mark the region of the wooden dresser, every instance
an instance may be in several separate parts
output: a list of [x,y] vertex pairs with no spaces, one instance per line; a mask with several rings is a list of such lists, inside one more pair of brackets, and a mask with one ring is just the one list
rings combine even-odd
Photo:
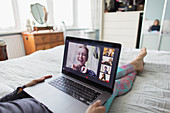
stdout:
[[22,34],[24,43],[25,51],[26,55],[28,55],[38,50],[42,50],[49,49],[55,47],[59,45],[63,45],[64,43],[64,41],[63,32],[52,31],[50,32],[31,32],[33,33],[23,32]]
[[7,56],[6,45],[1,46],[0,44],[0,61],[7,60],[9,58]]

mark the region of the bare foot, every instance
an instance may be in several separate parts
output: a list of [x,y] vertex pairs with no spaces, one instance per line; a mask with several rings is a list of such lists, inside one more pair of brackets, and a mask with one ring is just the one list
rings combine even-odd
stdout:
[[146,48],[142,48],[139,54],[135,59],[136,60],[134,60],[130,63],[134,68],[135,71],[143,71],[144,67],[144,64],[143,59],[146,55],[147,53]]

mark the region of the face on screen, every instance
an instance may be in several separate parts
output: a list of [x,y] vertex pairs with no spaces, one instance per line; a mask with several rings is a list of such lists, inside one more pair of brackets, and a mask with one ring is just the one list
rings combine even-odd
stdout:
[[79,67],[84,66],[87,61],[88,57],[88,50],[86,46],[84,45],[82,45],[78,47],[76,54],[76,63],[74,67],[77,68],[75,67]]
[[68,53],[67,62],[66,66],[72,69],[87,75],[89,76],[96,77],[97,75],[97,71],[99,63],[99,57],[100,51],[98,47],[87,45],[74,43],[70,42],[69,44]]

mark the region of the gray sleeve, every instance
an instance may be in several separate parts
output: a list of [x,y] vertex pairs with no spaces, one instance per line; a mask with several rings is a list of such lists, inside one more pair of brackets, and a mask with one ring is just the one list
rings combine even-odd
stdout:
[[11,101],[24,98],[31,98],[31,96],[30,96],[26,93],[23,91],[22,91],[19,93],[17,93],[20,87],[19,87],[14,91],[12,92],[7,95],[3,96],[5,97],[0,98],[0,102],[4,102]]
[[35,99],[33,98],[23,91],[22,91],[19,93],[17,93],[19,88],[16,88],[18,89],[9,94],[5,96],[0,99],[0,113],[51,113],[51,111],[46,107]]
[[24,99],[19,99],[12,101],[4,102],[0,102],[0,113],[50,113],[52,112],[48,110],[44,105],[37,101],[33,98],[22,98]]

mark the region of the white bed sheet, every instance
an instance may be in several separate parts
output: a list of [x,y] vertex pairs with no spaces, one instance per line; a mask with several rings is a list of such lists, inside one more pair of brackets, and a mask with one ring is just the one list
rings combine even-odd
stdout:
[[[142,73],[138,73],[131,91],[126,94],[126,95],[118,97],[114,100],[112,105],[109,111],[109,113],[136,113],[142,112],[142,113],[146,112],[147,113],[151,112],[156,113],[162,113],[167,112],[165,113],[170,113],[170,53],[166,52],[161,52],[153,50],[151,51],[152,50],[148,51],[148,54],[145,59],[145,63],[144,70]],[[129,62],[130,61],[138,54],[139,50],[131,49],[124,49],[121,55],[121,57],[120,64],[124,64]]]
[[[131,112],[129,113],[138,112],[170,112],[170,53],[166,52],[159,52],[151,49],[145,59],[145,65],[143,73],[138,73],[132,89],[131,91],[124,95],[116,98],[113,102],[110,108],[109,113],[126,113]],[[0,62],[0,98],[17,88],[15,87],[21,86],[33,79],[41,77],[45,75],[50,75],[48,74],[57,75],[61,70],[63,52],[64,46],[59,46],[52,49],[47,50],[43,51],[38,51],[30,55],[20,58],[4,61]],[[128,63],[133,59],[134,59],[139,52],[139,50],[135,49],[122,49],[119,66]]]

